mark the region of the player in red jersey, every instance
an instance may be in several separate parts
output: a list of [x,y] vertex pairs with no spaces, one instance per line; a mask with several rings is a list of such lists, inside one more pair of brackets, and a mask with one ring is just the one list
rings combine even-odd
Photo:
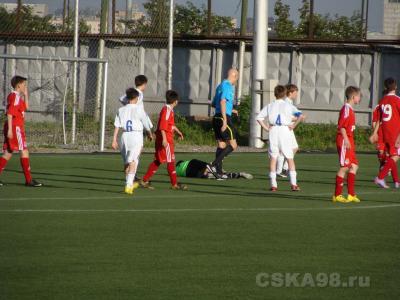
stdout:
[[375,179],[375,183],[382,188],[389,188],[385,181],[385,178],[388,174],[391,171],[396,189],[400,187],[398,175],[397,162],[399,160],[400,152],[400,97],[396,96],[397,84],[394,78],[389,78],[384,81],[384,85],[386,90],[385,96],[380,100],[379,104],[380,124],[376,125],[371,141],[378,141],[378,131],[381,127],[382,133],[383,141],[390,157],[389,157],[384,165]]
[[188,188],[184,185],[177,183],[177,176],[175,168],[174,139],[174,134],[177,133],[181,139],[183,139],[183,135],[179,129],[175,125],[173,109],[178,105],[179,98],[178,93],[172,90],[168,90],[166,93],[166,104],[162,109],[160,113],[156,132],[155,153],[155,159],[149,166],[147,172],[140,183],[142,187],[151,188],[149,181],[156,172],[161,164],[166,163],[169,176],[173,190],[185,190]]
[[[7,119],[4,125],[3,131],[4,135],[3,155],[0,159],[0,175],[3,171],[7,163],[11,158],[14,151],[19,151],[21,154],[20,162],[24,173],[26,186],[35,187],[39,187],[43,185],[32,178],[30,168],[29,152],[27,148],[24,125],[24,119],[25,111],[29,108],[28,98],[27,79],[20,76],[14,76],[11,80],[11,84],[13,91],[7,97],[6,109]],[[3,185],[0,181],[0,186]]]
[[[358,104],[361,99],[360,89],[356,87],[350,86],[347,87],[345,92],[347,101],[340,111],[338,123],[338,128],[336,140],[336,143],[339,156],[340,168],[337,174],[336,179],[335,195],[333,197],[333,202],[340,202],[344,203],[351,202],[361,202],[355,193],[355,180],[358,167],[358,162],[356,156],[356,152],[354,139],[355,121],[356,120],[353,106]],[[342,194],[345,174],[347,173],[348,198],[345,198]]]
[[[376,145],[377,154],[381,169],[385,163],[387,159],[387,154],[383,140],[383,135],[382,128],[379,128],[377,132],[378,136],[378,138],[376,142],[373,143]],[[373,131],[377,125],[378,127],[380,123],[380,106],[378,105],[374,108],[372,119]]]

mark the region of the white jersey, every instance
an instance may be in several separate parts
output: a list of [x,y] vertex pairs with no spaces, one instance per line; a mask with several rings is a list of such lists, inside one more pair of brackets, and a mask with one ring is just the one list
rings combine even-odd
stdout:
[[[147,121],[146,119],[147,124],[150,128],[150,129],[154,127],[152,123],[150,118],[145,111],[144,104],[144,100],[143,102],[144,97],[143,92],[138,89],[135,89],[138,91],[139,95],[138,100],[136,104],[139,107],[143,110],[147,117]],[[127,95],[124,95],[120,97],[119,100],[123,105],[127,105],[129,101],[128,100],[126,96]]]
[[130,132],[134,131],[143,132],[143,129],[146,129],[148,132],[151,129],[147,121],[147,116],[143,109],[137,104],[127,104],[119,109],[115,119],[114,126],[122,129],[126,132]]
[[295,111],[295,107],[291,104],[287,102],[282,99],[277,99],[264,107],[258,115],[256,120],[263,120],[267,118],[270,125],[277,126],[288,126],[292,124]]
[[293,104],[293,100],[288,97],[287,98],[286,96],[285,101],[288,103],[293,106],[293,115],[296,117],[300,117],[298,116],[302,115],[302,111],[301,111]]

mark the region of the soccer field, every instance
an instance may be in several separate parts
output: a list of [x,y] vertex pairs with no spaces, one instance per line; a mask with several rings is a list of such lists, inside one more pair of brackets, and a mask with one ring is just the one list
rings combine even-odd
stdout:
[[[229,170],[246,171],[256,176],[254,180],[240,180],[222,181],[183,179],[190,191],[171,191],[166,170],[163,166],[154,178],[155,191],[139,189],[133,197],[123,194],[124,179],[120,155],[110,155],[32,155],[32,167],[34,178],[43,182],[46,187],[34,189],[24,187],[18,159],[14,158],[1,178],[8,185],[0,188],[0,299],[351,299],[398,299],[400,295],[399,279],[400,275],[400,191],[377,189],[372,182],[377,166],[376,157],[372,155],[359,155],[360,169],[356,187],[362,202],[358,204],[335,204],[331,202],[338,156],[327,154],[302,154],[297,156],[298,177],[302,192],[290,193],[287,180],[280,180],[280,192],[273,194],[268,191],[266,154],[234,154],[227,158],[225,168]],[[139,175],[143,173],[152,157],[149,153],[142,157]],[[362,276],[363,286],[347,281],[350,276]],[[211,160],[213,154],[196,154],[196,158]],[[193,158],[193,154],[177,154],[178,159]],[[286,278],[287,274],[297,280]]]

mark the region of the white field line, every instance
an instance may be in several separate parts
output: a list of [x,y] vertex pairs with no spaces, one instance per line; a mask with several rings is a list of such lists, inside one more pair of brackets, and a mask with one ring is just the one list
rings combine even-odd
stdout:
[[283,207],[269,208],[177,208],[155,209],[22,209],[0,210],[0,213],[171,213],[194,212],[265,212],[288,211],[286,212],[295,211],[324,211],[347,210],[376,209],[400,207],[400,204],[389,204],[387,205],[354,206],[342,206],[314,208],[287,208]]

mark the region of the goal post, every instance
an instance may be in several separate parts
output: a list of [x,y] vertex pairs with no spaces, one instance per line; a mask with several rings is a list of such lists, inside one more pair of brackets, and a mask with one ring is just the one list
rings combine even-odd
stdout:
[[[78,148],[84,148],[88,150],[95,150],[104,151],[105,145],[108,74],[108,60],[95,58],[81,58],[54,56],[40,56],[9,54],[0,54],[0,64],[3,70],[2,74],[3,84],[1,93],[4,100],[11,90],[10,81],[14,75],[20,75],[28,78],[31,112],[28,116],[27,121],[32,129],[30,143],[38,147],[45,145],[53,147],[63,144]],[[79,83],[75,85],[71,84],[74,69],[73,64],[78,64]],[[77,102],[72,100],[74,94],[80,95]],[[97,71],[101,65],[103,70],[100,78]],[[101,106],[97,108],[96,101],[99,97],[101,101]],[[100,114],[100,120],[96,120],[95,114]],[[40,129],[39,132],[35,133],[35,129]],[[101,86],[100,91],[95,87]]]

